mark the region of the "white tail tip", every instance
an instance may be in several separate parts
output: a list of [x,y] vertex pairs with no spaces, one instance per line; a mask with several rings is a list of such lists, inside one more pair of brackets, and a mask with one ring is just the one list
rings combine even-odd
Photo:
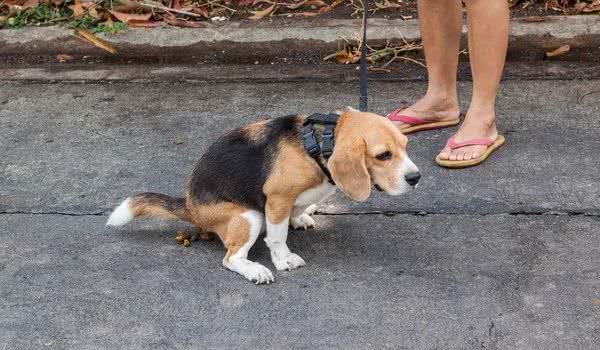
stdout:
[[127,198],[117,207],[115,209],[111,214],[108,219],[106,223],[107,226],[121,226],[126,224],[133,220],[134,217],[131,209],[129,204],[130,202],[130,198]]

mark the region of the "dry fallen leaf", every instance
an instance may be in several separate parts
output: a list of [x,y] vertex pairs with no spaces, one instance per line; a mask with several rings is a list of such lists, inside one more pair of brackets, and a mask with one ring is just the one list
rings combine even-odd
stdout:
[[83,29],[75,29],[75,33],[77,34],[77,37],[84,39],[89,42],[98,47],[114,55],[118,52],[117,51],[114,47],[102,40],[96,37],[95,35],[88,31]]
[[88,9],[88,15],[94,18],[99,18],[99,14],[95,7],[92,7]]
[[328,12],[346,0],[336,0],[328,6],[324,7],[323,6],[320,10],[319,8],[319,13],[323,14]]
[[302,7],[310,7],[312,6],[314,8],[318,7],[327,6],[327,5],[328,4],[321,0],[306,0],[296,3],[277,3],[277,5],[282,6],[288,9],[292,9],[292,10],[301,8]]
[[575,9],[577,13],[587,13],[596,12],[600,11],[600,0],[597,0],[591,3],[583,3],[581,2],[575,5]]
[[68,62],[74,59],[74,57],[70,55],[66,54],[58,54],[56,57],[59,63],[64,63]]
[[306,12],[290,13],[286,15],[290,16],[298,16],[311,17],[320,15],[326,13],[330,11],[344,1],[345,0],[337,0],[330,5],[323,7],[321,7],[318,11],[312,12]]
[[564,45],[554,50],[546,52],[546,56],[549,57],[553,57],[560,56],[566,54],[570,51],[570,45]]
[[346,48],[336,52],[334,55],[329,56],[325,58],[326,60],[330,58],[335,57],[336,61],[341,64],[345,64],[354,63],[358,62],[360,59],[360,51],[352,51],[347,48]]
[[[278,3],[278,5],[289,9],[296,9],[301,7],[307,2],[305,1],[301,1],[297,3]],[[261,0],[260,2],[256,2],[253,4],[256,4],[262,2]],[[272,2],[264,1],[268,3],[274,4]]]
[[209,15],[207,7],[195,7],[191,9],[190,12],[201,15],[202,16],[206,18],[209,18]]
[[200,27],[200,25],[198,22],[188,21],[171,15],[169,16],[164,16],[163,18],[165,23],[175,26],[179,27],[196,28]]
[[404,6],[400,3],[393,3],[388,0],[384,0],[383,2],[375,2],[375,6],[379,9],[388,9],[401,8]]
[[84,12],[84,10],[81,4],[80,0],[75,0],[73,4],[73,5],[68,6],[73,12],[74,17],[77,18],[81,18]]
[[266,9],[254,12],[253,11],[254,15],[250,17],[249,18],[249,19],[254,20],[262,19],[272,13],[276,9],[276,5],[274,4],[267,8]]
[[23,3],[22,8],[23,10],[37,6],[40,2],[40,0],[28,0]]
[[133,20],[138,21],[147,21],[151,18],[152,14],[151,13],[143,14],[132,14],[109,10],[108,12],[114,16],[115,18],[124,23],[129,24],[129,22]]
[[320,12],[295,12],[297,13],[292,13],[286,14],[291,17],[297,16],[308,17],[310,17],[317,16],[321,14]]
[[149,28],[153,28],[157,27],[161,25],[161,22],[154,21],[148,20],[138,20],[132,19],[127,22],[127,26],[134,27]]
[[529,23],[545,22],[545,17],[539,16],[528,16],[530,17],[526,17],[521,21]]
[[326,5],[328,4],[321,0],[307,0],[304,5],[307,6],[312,6],[319,7],[328,6]]

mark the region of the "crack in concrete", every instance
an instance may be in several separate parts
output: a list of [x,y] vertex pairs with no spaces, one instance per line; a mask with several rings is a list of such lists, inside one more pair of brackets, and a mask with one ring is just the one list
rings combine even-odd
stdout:
[[51,211],[45,212],[23,211],[0,211],[0,215],[56,215],[76,217],[81,216],[107,216],[108,213],[103,211],[101,212],[77,213],[69,212]]
[[554,210],[546,211],[534,211],[520,211],[498,212],[481,213],[473,212],[438,212],[416,211],[376,211],[354,212],[349,212],[331,213],[316,211],[315,215],[331,216],[354,215],[383,215],[387,216],[408,215],[417,216],[440,215],[462,215],[485,216],[497,216],[501,215],[518,216],[577,216],[600,217],[600,210],[582,211],[558,211]]
[[[565,216],[574,217],[576,216],[591,217],[600,219],[600,210],[596,211],[560,211],[553,210],[549,211],[517,211],[490,213],[476,213],[438,212],[416,211],[374,211],[352,212],[344,212],[332,213],[316,211],[314,215],[323,216],[357,216],[380,215],[393,217],[402,215],[417,216],[431,216],[436,215],[459,216],[499,216],[503,215],[514,216]],[[85,216],[107,216],[111,211],[86,212],[80,213],[72,212],[50,211],[0,211],[0,215],[56,215],[76,217]]]

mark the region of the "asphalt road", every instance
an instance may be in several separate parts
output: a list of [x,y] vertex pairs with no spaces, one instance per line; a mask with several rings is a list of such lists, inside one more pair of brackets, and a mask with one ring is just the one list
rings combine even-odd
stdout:
[[[191,229],[182,223],[140,220],[119,230],[103,227],[108,211],[130,193],[149,190],[179,195],[197,157],[222,131],[263,117],[328,110],[357,103],[355,82],[285,82],[279,82],[101,83],[0,82],[0,308],[0,349],[545,349],[598,349],[600,338],[600,80],[511,80],[504,83],[498,100],[499,129],[507,136],[507,145],[481,167],[459,171],[442,170],[431,161],[452,130],[423,133],[410,138],[409,153],[424,175],[419,190],[398,199],[376,194],[367,203],[354,203],[340,195],[321,205],[315,231],[290,233],[290,247],[307,261],[307,266],[291,272],[277,272],[272,286],[255,286],[220,266],[224,251],[219,242],[194,242],[189,249],[173,243],[175,228]],[[370,88],[372,110],[383,113],[423,93],[424,82],[374,82]],[[260,239],[249,256],[272,269],[264,243]],[[468,82],[459,84],[463,101],[468,100]]]

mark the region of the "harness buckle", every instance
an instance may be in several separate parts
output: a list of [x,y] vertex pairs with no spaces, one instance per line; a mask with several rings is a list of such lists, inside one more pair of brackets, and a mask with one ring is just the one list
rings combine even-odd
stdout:
[[316,139],[314,130],[311,128],[308,129],[311,131],[306,131],[306,128],[303,137],[303,143],[306,150],[309,154],[313,157],[319,154],[320,152],[320,147]]

